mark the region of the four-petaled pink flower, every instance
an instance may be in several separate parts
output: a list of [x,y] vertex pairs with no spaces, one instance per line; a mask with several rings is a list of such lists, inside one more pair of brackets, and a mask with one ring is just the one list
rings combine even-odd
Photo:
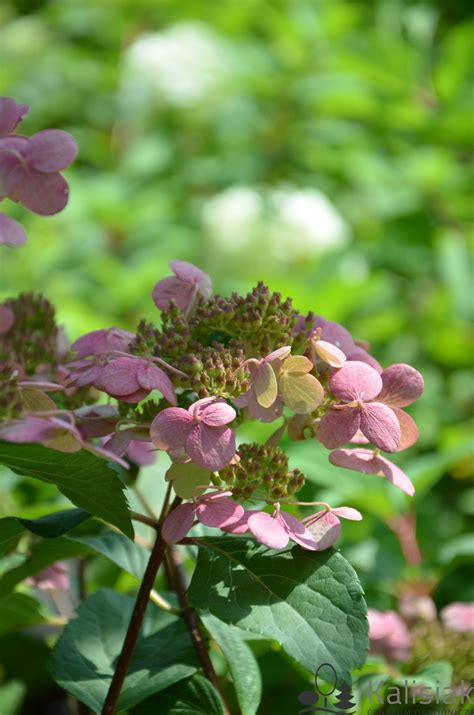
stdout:
[[235,533],[243,533],[243,522],[246,523],[248,530],[258,542],[263,544],[272,549],[281,549],[287,546],[290,539],[302,547],[308,550],[315,551],[318,547],[310,532],[300,520],[288,513],[281,510],[278,504],[273,514],[259,511],[253,511],[247,512],[246,516],[241,520],[235,530],[231,527],[225,530]]
[[187,453],[196,464],[210,471],[219,471],[230,463],[235,454],[236,446],[234,433],[227,425],[235,419],[236,411],[222,399],[210,397],[199,400],[186,410],[178,407],[168,408],[159,413],[152,422],[150,433],[152,443],[160,449],[173,453],[185,449]]
[[177,306],[182,312],[187,313],[191,310],[198,295],[206,299],[210,298],[212,291],[212,284],[210,276],[190,263],[181,261],[172,261],[170,266],[175,275],[167,277],[159,281],[155,286],[152,293],[153,300],[158,308],[163,311],[168,311],[172,300]]
[[333,373],[329,381],[329,387],[334,396],[339,400],[339,404],[333,405],[321,419],[317,435],[320,441],[329,449],[338,448],[349,442],[360,430],[365,437],[377,447],[390,453],[397,450],[401,437],[400,423],[392,409],[381,401],[374,401],[381,391],[383,386],[382,379],[377,371],[365,363],[357,361],[348,361],[343,367]]
[[326,509],[304,518],[303,522],[305,526],[317,545],[317,550],[324,550],[332,546],[339,538],[341,526],[340,517],[350,520],[362,520],[362,515],[357,510],[350,507],[343,506],[335,509]]
[[368,608],[370,651],[376,654],[382,655],[389,660],[406,661],[410,657],[411,643],[411,636],[405,623],[397,613],[393,611],[383,612]]
[[372,475],[385,476],[394,486],[399,488],[410,496],[414,496],[415,488],[408,476],[396,465],[383,456],[370,449],[357,448],[355,449],[338,449],[333,451],[329,456],[329,460],[333,465]]
[[176,394],[170,379],[165,372],[151,361],[132,356],[130,357],[120,357],[109,362],[100,370],[100,376],[94,384],[111,396],[124,402],[135,403],[141,401],[154,389],[158,389],[170,404],[175,405],[177,401]]
[[240,519],[244,513],[243,507],[227,497],[233,494],[228,490],[227,492],[211,492],[199,497],[193,502],[182,504],[172,510],[164,521],[161,533],[164,540],[170,544],[179,542],[189,531],[192,527],[195,519],[206,526],[218,528],[229,526]]

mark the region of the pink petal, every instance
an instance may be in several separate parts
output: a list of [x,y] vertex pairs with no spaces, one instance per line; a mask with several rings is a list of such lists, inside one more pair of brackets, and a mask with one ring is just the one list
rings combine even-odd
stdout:
[[235,404],[240,408],[247,407],[248,413],[255,419],[265,423],[269,423],[277,419],[282,415],[283,409],[283,401],[279,397],[270,408],[265,408],[258,404],[258,402],[252,389],[234,400]]
[[177,543],[189,532],[193,525],[196,509],[196,505],[192,503],[186,503],[179,506],[172,510],[163,523],[161,534],[164,540],[169,544]]
[[26,158],[30,166],[39,171],[47,173],[56,172],[69,166],[77,156],[78,150],[77,144],[73,137],[65,131],[52,129],[48,129],[39,132],[30,137]]
[[244,516],[244,510],[242,506],[231,500],[226,498],[221,498],[208,502],[204,501],[199,503],[196,509],[196,515],[199,521],[207,526],[220,528],[231,525],[239,521]]
[[362,514],[357,510],[353,508],[344,506],[330,510],[334,515],[350,520],[362,520]]
[[135,404],[142,401],[149,395],[149,391],[140,388],[134,392],[126,395],[119,395],[121,396],[116,395],[111,392],[108,392],[109,396],[121,401],[125,403]]
[[10,442],[17,443],[31,443],[46,439],[53,437],[58,427],[48,419],[30,416],[22,419],[8,421],[0,426],[0,439]]
[[329,454],[329,460],[333,465],[357,471],[368,474],[380,474],[381,470],[381,466],[374,452],[369,449],[337,449]]
[[307,528],[317,545],[317,550],[324,550],[331,547],[335,543],[339,537],[341,527],[339,519],[331,512],[323,512],[315,517],[310,517],[305,521]]
[[399,422],[401,433],[401,438],[396,451],[402,451],[414,445],[417,441],[419,437],[419,431],[415,422],[411,416],[403,410],[397,407],[391,407]]
[[39,215],[52,215],[57,213],[64,209],[68,201],[69,191],[68,185],[65,179],[58,173],[41,173],[30,167],[15,188],[12,198],[20,202],[31,211]]
[[291,539],[304,548],[308,550],[318,550],[318,546],[314,540],[310,532],[302,522],[292,515],[286,512],[280,511],[278,517],[279,519],[288,533]]
[[332,392],[338,399],[349,402],[354,400],[369,401],[375,398],[379,393],[382,387],[382,381],[378,373],[371,367],[365,363],[357,361],[348,361],[345,365],[334,373],[330,379],[329,386]]
[[190,263],[182,261],[171,261],[170,267],[178,278],[185,282],[196,284],[199,286],[199,293],[206,299],[210,297],[212,293],[212,282],[209,275]]
[[393,364],[381,373],[383,388],[377,400],[391,406],[402,407],[409,405],[418,399],[422,393],[424,388],[424,381],[422,375],[414,368],[406,364]]
[[346,357],[343,351],[336,346],[323,340],[315,340],[313,343],[315,350],[319,358],[331,366],[336,368],[340,368],[346,363]]
[[459,632],[465,632],[474,631],[474,603],[470,602],[453,602],[441,610],[441,619],[445,627],[451,630]]
[[236,449],[235,436],[231,429],[225,426],[217,427],[210,427],[201,422],[193,427],[186,441],[186,451],[193,461],[200,466],[211,471],[219,471],[228,465],[234,456]]
[[120,351],[124,351],[135,337],[133,333],[114,327],[106,329],[102,329],[90,332],[82,336],[71,345],[72,350],[78,352],[78,359],[86,356],[99,354],[116,350]]
[[381,470],[386,477],[394,486],[399,488],[404,492],[410,496],[413,496],[415,492],[415,487],[407,475],[396,465],[391,462],[383,456],[379,456],[377,460],[381,466]]
[[26,138],[14,137],[6,139],[0,137],[0,199],[10,196],[19,183],[25,173],[25,168],[24,161],[22,157],[23,151],[26,149],[28,140]]
[[379,402],[366,403],[360,413],[360,428],[364,435],[376,446],[388,452],[396,452],[401,436],[400,425],[396,416],[391,408]]
[[246,510],[243,514],[238,521],[232,523],[232,524],[221,527],[224,532],[235,534],[240,534],[249,532],[248,523],[248,518],[253,514],[257,513],[257,510]]
[[217,402],[205,408],[202,413],[202,421],[209,426],[223,426],[233,421],[236,417],[236,413],[234,409],[224,401],[220,402]]
[[156,453],[152,444],[148,441],[131,440],[127,450],[126,455],[131,461],[140,466],[148,466],[152,464],[156,461]]
[[322,417],[317,432],[317,438],[329,449],[333,449],[341,446],[349,442],[359,429],[360,421],[360,410],[348,407],[339,410],[331,409]]
[[0,136],[5,136],[11,133],[16,127],[26,113],[28,112],[29,108],[27,105],[18,105],[15,100],[9,97],[0,97]]
[[142,387],[138,382],[137,377],[137,371],[141,363],[137,359],[123,357],[116,359],[104,366],[101,375],[101,387],[104,391],[118,396],[131,394]]
[[137,370],[136,377],[138,384],[144,389],[150,391],[157,388],[160,391],[167,401],[176,406],[177,401],[176,394],[170,379],[164,371],[152,363],[141,363]]
[[4,335],[9,331],[12,326],[14,322],[14,315],[12,311],[5,305],[0,304],[0,335]]
[[115,434],[102,444],[109,452],[112,452],[120,456],[124,455],[128,448],[131,442],[133,435],[133,430],[129,429],[125,429],[115,433]]
[[351,361],[357,361],[362,362],[368,365],[377,371],[378,375],[382,373],[382,367],[378,361],[364,349],[357,346],[347,354],[347,359]]
[[20,224],[12,219],[1,213],[0,214],[0,245],[7,245],[13,247],[23,245],[27,239],[26,234]]
[[285,346],[280,348],[279,348],[272,352],[263,359],[263,363],[270,363],[276,360],[282,360],[290,354],[291,350],[291,346]]
[[314,328],[321,328],[321,337],[323,340],[335,345],[343,351],[346,356],[354,349],[355,345],[354,341],[350,333],[340,324],[326,320],[320,316],[316,316]]
[[161,311],[169,311],[171,301],[174,300],[179,309],[184,312],[190,305],[195,294],[195,285],[191,283],[187,283],[176,277],[166,277],[157,283],[154,288],[152,293],[152,297],[155,304]]
[[165,409],[156,416],[151,424],[150,433],[151,440],[156,447],[165,451],[172,450],[176,450],[184,447],[187,439],[193,427],[193,419],[186,409],[176,407]]
[[264,512],[257,512],[249,516],[248,521],[248,528],[257,541],[272,549],[280,549],[285,547],[289,542],[289,534],[285,527],[275,518],[269,514]]

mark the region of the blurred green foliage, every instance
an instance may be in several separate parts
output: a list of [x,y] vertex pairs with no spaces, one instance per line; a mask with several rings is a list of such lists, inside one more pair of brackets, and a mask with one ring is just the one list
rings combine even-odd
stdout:
[[[407,499],[373,478],[327,467],[326,454],[308,443],[291,446],[292,462],[310,475],[304,496],[349,502],[365,512],[364,522],[344,525],[343,551],[360,573],[371,606],[390,608],[400,583],[410,578],[433,590],[438,607],[455,600],[474,600],[467,564],[469,521],[474,511],[472,476],[472,424],[468,423],[474,397],[472,362],[472,235],[469,230],[472,208],[470,161],[473,85],[469,75],[473,30],[468,2],[312,0],[224,1],[209,4],[202,0],[4,0],[0,6],[0,92],[32,107],[22,126],[27,133],[54,126],[72,132],[80,146],[79,160],[67,173],[71,186],[70,204],[62,214],[48,219],[37,217],[10,203],[5,209],[25,224],[29,237],[26,247],[2,251],[0,262],[0,299],[25,289],[41,291],[54,302],[71,339],[88,330],[116,324],[133,330],[140,318],[157,319],[150,291],[173,258],[191,261],[212,274],[218,292],[246,291],[259,279],[293,297],[295,306],[344,323],[358,339],[368,340],[381,363],[410,362],[424,374],[427,392],[411,412],[420,426],[420,444],[399,458],[418,488],[414,501],[422,565],[407,564],[395,534],[386,524],[398,513],[412,508]],[[6,480],[0,491],[4,513],[31,513],[38,491]],[[268,713],[279,697],[277,676],[283,662],[268,652],[263,658]],[[96,574],[97,585],[112,585],[120,576],[109,568]],[[294,701],[300,682],[296,673],[292,682],[280,682]]]

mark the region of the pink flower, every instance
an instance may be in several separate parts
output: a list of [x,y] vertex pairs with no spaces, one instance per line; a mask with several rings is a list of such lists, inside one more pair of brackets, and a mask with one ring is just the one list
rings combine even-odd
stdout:
[[50,129],[41,131],[29,138],[21,135],[0,137],[0,199],[8,197],[23,204],[26,208],[40,215],[49,215],[57,213],[64,208],[68,200],[68,184],[59,172],[69,166],[74,160],[77,154],[77,145],[72,136],[61,130]]
[[381,375],[382,383],[382,389],[377,397],[377,401],[389,406],[395,414],[399,422],[401,433],[400,441],[397,447],[397,451],[403,450],[413,445],[418,440],[419,432],[415,422],[411,416],[400,408],[410,405],[418,399],[424,390],[424,381],[422,375],[412,366],[405,364],[394,364],[382,371]]
[[217,528],[223,528],[239,520],[244,512],[243,507],[227,497],[231,496],[232,492],[212,492],[199,497],[195,502],[182,504],[171,511],[165,520],[161,532],[164,540],[170,544],[179,542],[192,528],[195,518],[204,525]]
[[92,355],[97,355],[114,351],[126,351],[132,341],[135,337],[134,333],[114,327],[92,331],[82,336],[71,345],[71,350],[78,353],[77,358],[80,359]]
[[368,608],[370,652],[382,655],[389,660],[406,661],[410,658],[411,640],[410,635],[406,625],[397,613],[393,611],[383,612]]
[[[272,549],[281,549],[288,545],[290,539],[304,548],[308,550],[314,551],[318,549],[317,545],[311,534],[302,522],[295,517],[288,513],[280,510],[278,505],[273,514],[259,511],[255,512],[250,512],[246,519],[247,527],[257,541]],[[232,532],[234,533],[242,533],[242,530]],[[240,528],[243,528],[243,524],[239,524]]]
[[194,462],[205,469],[212,471],[219,471],[230,463],[235,454],[236,446],[234,433],[227,425],[235,419],[236,415],[235,410],[222,399],[212,397],[198,400],[187,410],[178,407],[168,408],[160,412],[152,422],[150,433],[153,444],[162,450],[175,452],[184,449]]
[[14,99],[7,97],[0,97],[0,136],[6,136],[12,133],[23,117],[29,110],[28,105],[18,105]]
[[152,295],[153,300],[158,308],[163,311],[168,311],[172,300],[182,312],[187,313],[191,310],[198,295],[208,300],[212,293],[212,284],[210,276],[193,265],[189,263],[181,261],[172,261],[170,266],[175,275],[163,279],[156,284],[153,290]]
[[362,520],[362,515],[357,510],[350,507],[342,507],[322,510],[304,519],[303,522],[317,545],[317,550],[324,550],[332,546],[339,538],[341,525],[338,516],[349,520]]
[[356,449],[338,449],[332,452],[329,456],[329,461],[334,465],[368,474],[384,476],[396,487],[400,489],[410,496],[414,496],[415,488],[408,476],[397,466],[384,457],[369,449],[358,448]]
[[252,374],[252,381],[249,390],[235,399],[235,404],[240,408],[247,408],[250,416],[263,422],[271,422],[281,416],[283,409],[283,401],[278,395],[278,384],[275,370],[276,366],[281,364],[281,360],[290,354],[291,347],[285,346],[274,351],[260,360],[249,359],[248,363]]
[[95,386],[104,391],[111,396],[122,401],[134,403],[141,401],[154,389],[158,389],[169,403],[175,405],[177,400],[173,385],[165,372],[151,361],[136,357],[120,357],[105,364],[100,370],[98,378],[95,382]]
[[[113,453],[121,457],[125,454],[131,461],[140,466],[146,466],[154,463],[156,459],[156,452],[154,447],[148,439],[142,439],[141,436],[144,430],[140,430],[140,434],[138,434],[139,430],[132,428],[118,431],[103,444],[104,448]],[[134,439],[134,437],[139,437],[139,439]]]
[[12,311],[5,305],[0,304],[0,335],[4,335],[9,331],[12,326],[14,322],[14,315]]
[[441,610],[441,619],[445,627],[451,630],[459,632],[465,632],[474,631],[474,603],[457,602],[453,602]]
[[357,361],[348,361],[343,367],[334,372],[329,381],[330,390],[340,403],[331,407],[321,419],[317,437],[329,449],[340,447],[351,441],[359,429],[365,437],[376,446],[385,451],[395,452],[401,440],[401,431],[399,422],[392,409],[385,404],[374,400],[381,391],[383,383],[379,374],[371,367],[365,363]]
[[0,245],[7,245],[13,247],[22,246],[27,240],[26,234],[20,224],[2,213],[0,213]]
[[31,577],[28,577],[25,581],[28,585],[33,586],[43,591],[67,591],[70,587],[69,566],[67,562],[63,561],[60,561],[46,568],[37,574]]

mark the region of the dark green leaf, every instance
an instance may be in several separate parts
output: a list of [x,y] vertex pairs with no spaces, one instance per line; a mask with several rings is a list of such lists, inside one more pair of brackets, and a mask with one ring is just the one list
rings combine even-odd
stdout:
[[146,699],[131,711],[133,715],[190,715],[224,715],[225,711],[221,697],[212,684],[202,676],[197,674],[186,680],[178,683],[166,689],[159,694]]
[[12,547],[23,530],[22,526],[18,522],[16,518],[12,517],[7,517],[0,520],[0,555],[2,555]]
[[[56,682],[75,697],[86,704],[96,712],[100,712],[114,671],[114,665],[120,651],[131,616],[134,600],[121,594],[104,589],[92,595],[79,606],[76,618],[67,625],[52,654],[51,671]],[[184,623],[177,619],[150,635],[139,639],[120,698],[119,709],[128,709],[153,694],[193,674],[196,670],[196,658],[193,646]],[[152,615],[156,607],[149,603],[148,610]]]
[[132,538],[134,534],[126,499],[123,493],[123,486],[114,472],[105,461],[83,450],[72,453],[65,453],[47,449],[41,445],[29,444],[17,444],[2,442],[0,446],[0,463],[18,474],[36,478],[56,485],[64,495],[80,508],[103,520],[112,524]]
[[204,624],[212,637],[217,643],[222,651],[229,665],[238,701],[242,715],[256,715],[261,699],[262,687],[260,672],[257,661],[250,648],[244,641],[238,628],[229,625],[210,614],[200,614]]
[[149,558],[149,551],[142,546],[131,541],[118,532],[109,532],[98,536],[70,537],[75,542],[86,545],[93,550],[109,559],[126,571],[140,579],[142,578]]
[[33,598],[25,594],[19,593],[13,593],[0,600],[0,636],[18,628],[36,625],[45,621],[45,617],[42,612],[40,603]]
[[321,553],[305,551],[298,547],[289,548],[278,552],[266,549],[245,538],[220,537],[206,539],[206,543],[200,546],[198,560],[189,591],[190,602],[198,609],[208,611],[221,620],[278,641],[289,655],[307,669],[314,670],[321,663],[333,664],[340,679],[350,682],[352,668],[360,667],[364,662],[368,645],[367,634],[366,605],[356,573],[344,558],[333,549]]

